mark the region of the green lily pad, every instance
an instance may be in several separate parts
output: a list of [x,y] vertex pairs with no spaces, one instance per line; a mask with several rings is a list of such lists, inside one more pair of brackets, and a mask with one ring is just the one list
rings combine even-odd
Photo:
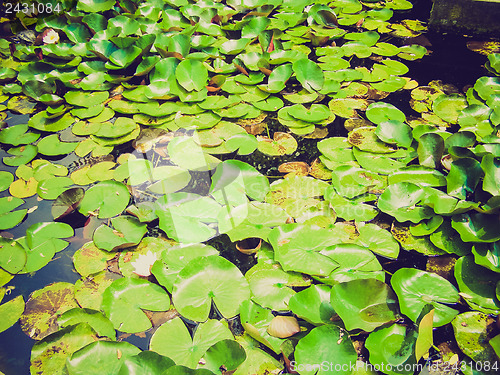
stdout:
[[73,258],[73,263],[75,268],[78,273],[84,277],[88,276],[95,273],[102,271],[106,268],[108,260],[112,259],[115,255],[114,253],[110,253],[106,251],[101,250],[92,242],[87,242],[79,249],[74,253]]
[[326,285],[313,285],[293,295],[289,301],[289,306],[294,314],[310,323],[315,325],[332,324],[332,318],[335,314],[335,311],[330,303],[330,287]]
[[15,210],[15,209],[24,204],[24,200],[16,197],[9,196],[0,198],[0,230],[10,229],[17,225],[23,220],[27,213],[27,209]]
[[372,172],[367,171],[363,169],[347,165],[348,166],[342,166],[335,168],[332,174],[332,185],[339,194],[350,199],[370,191],[383,189],[386,185],[386,181],[384,177]]
[[40,134],[28,132],[28,124],[20,124],[4,128],[0,133],[0,142],[16,146],[24,144],[29,144],[37,141],[40,136]]
[[248,280],[252,294],[252,299],[260,305],[278,311],[288,310],[288,302],[295,292],[291,287],[293,286],[297,286],[304,283],[300,276],[294,275],[283,271],[279,269],[263,269],[253,273],[248,277]]
[[386,373],[392,375],[409,375],[413,374],[412,367],[416,364],[415,351],[415,346],[417,339],[417,334],[415,330],[408,330],[402,325],[395,324],[382,328],[371,333],[366,340],[366,347],[370,354],[370,362]]
[[226,339],[218,342],[209,348],[204,355],[202,360],[205,366],[215,374],[222,375],[226,373],[226,369],[229,371],[234,371],[241,364],[245,361],[246,357],[245,349],[236,341],[232,339]]
[[199,91],[205,87],[207,83],[208,79],[208,72],[206,67],[200,61],[191,59],[187,59],[180,62],[175,71],[175,75],[179,83],[182,87],[188,91],[192,91],[194,90]]
[[275,251],[275,260],[279,262],[285,271],[293,271],[305,273],[310,275],[327,276],[339,265],[330,258],[321,254],[320,251],[328,247],[338,243],[338,239],[332,237],[330,231],[316,226],[301,225],[295,224],[288,224],[274,228],[269,235],[269,240]]
[[444,175],[440,172],[432,168],[427,167],[423,166],[419,166],[409,165],[411,166],[400,168],[399,170],[388,176],[388,182],[390,185],[395,184],[401,182],[410,182],[416,184],[420,186],[433,186],[435,187],[446,186],[446,179]]
[[469,255],[457,260],[454,268],[454,272],[460,292],[465,301],[474,309],[488,313],[497,314],[500,309],[500,304],[498,301],[496,293],[496,286],[500,278],[498,274],[481,266],[476,264],[473,256]]
[[443,304],[457,303],[459,299],[458,293],[454,286],[447,280],[436,274],[415,269],[403,268],[394,273],[391,279],[391,285],[398,296],[401,312],[406,315],[415,322],[426,304],[431,304],[435,308],[434,322],[434,326],[437,327],[444,325],[452,321],[458,311]]
[[57,320],[57,322],[62,328],[75,325],[81,323],[88,323],[100,337],[107,337],[113,340],[116,340],[116,332],[111,322],[99,311],[89,309],[75,308],[63,313]]
[[425,195],[425,191],[417,185],[407,182],[401,182],[395,184],[389,185],[379,198],[377,206],[380,210],[393,216],[400,222],[409,221],[417,223],[424,219],[428,219],[435,215],[429,207],[421,206],[416,205],[421,202]]
[[60,131],[65,129],[74,123],[75,119],[70,113],[65,113],[64,115],[52,118],[46,111],[42,111],[32,116],[28,122],[28,125],[33,128],[41,131],[54,132]]
[[370,332],[376,328],[391,321],[395,321],[398,317],[396,297],[388,285],[383,282],[376,279],[371,278],[369,279],[359,279],[333,285],[331,292],[331,304],[344,323],[347,330],[360,329]]
[[14,180],[14,176],[9,172],[5,171],[0,171],[0,191],[4,191],[5,190],[11,185]]
[[127,207],[130,197],[129,191],[125,185],[119,182],[110,180],[98,183],[87,190],[84,197],[81,202],[79,208],[79,212],[85,215],[87,215],[92,212],[98,212],[98,218],[109,218],[122,212]]
[[131,375],[139,373],[146,375],[151,375],[161,373],[165,370],[175,365],[175,362],[169,358],[152,351],[143,351],[136,355],[126,358],[122,364],[118,373],[118,375]]
[[137,355],[141,350],[128,342],[102,341],[97,341],[86,346],[75,352],[67,359],[65,369],[69,375],[95,375],[104,373],[111,374],[117,374],[124,361],[128,358]]
[[99,272],[80,279],[75,282],[75,289],[74,293],[79,305],[83,308],[87,308],[95,310],[100,310],[104,292],[113,281],[120,277],[119,275],[106,271]]
[[312,104],[309,109],[299,104],[295,104],[288,109],[288,114],[295,118],[303,121],[315,123],[320,122],[327,119],[331,116],[331,112],[326,106],[318,104]]
[[40,222],[32,225],[26,230],[26,236],[22,244],[26,251],[27,259],[23,272],[27,273],[36,271],[40,269],[50,262],[54,255],[68,246],[68,242],[62,239],[74,236],[74,231],[72,227],[65,223],[49,222]]
[[490,327],[488,327],[489,319],[487,315],[480,312],[470,311],[458,315],[452,323],[453,328],[458,345],[462,352],[478,363],[489,362],[493,363],[497,361],[497,358],[493,349],[488,343],[488,340],[491,336]]
[[298,145],[296,140],[291,134],[280,132],[275,132],[272,140],[269,137],[257,136],[257,142],[258,140],[257,148],[259,151],[267,155],[274,156],[280,156],[288,154],[292,154],[296,149]]
[[31,145],[23,145],[15,148],[11,148],[6,152],[15,156],[7,157],[3,157],[2,162],[9,166],[18,166],[29,163],[30,161],[34,159],[38,152],[37,146]]
[[174,285],[172,296],[176,309],[186,318],[197,321],[205,321],[208,317],[213,300],[218,310],[224,317],[229,318],[238,314],[240,303],[250,297],[250,291],[247,282],[237,267],[225,259],[218,256],[210,256],[208,257],[198,257],[189,262],[178,275],[177,279]]
[[489,77],[485,76],[478,79],[474,85],[474,89],[483,100],[487,100],[493,95],[500,93],[500,78],[494,77]]
[[146,224],[140,222],[137,218],[130,216],[120,216],[111,219],[111,223],[114,229],[104,224],[99,227],[94,231],[93,238],[94,244],[100,249],[108,251],[114,251],[133,246],[138,244],[147,231]]
[[184,322],[179,318],[174,318],[161,325],[151,338],[150,349],[160,354],[171,358],[179,365],[183,365],[192,368],[196,368],[200,360],[207,350],[213,345],[222,340],[233,339],[233,335],[229,329],[219,321],[210,319],[205,322],[198,325],[192,338]]
[[492,215],[485,214],[474,212],[470,213],[466,213],[458,215],[454,215],[452,218],[452,226],[460,235],[461,239],[465,242],[495,242],[500,240],[500,234],[498,231],[498,227],[500,224],[500,219]]
[[411,145],[413,138],[411,128],[407,125],[401,122],[393,120],[388,121],[379,123],[376,129],[375,134],[383,141],[387,143],[395,144],[402,147],[408,147]]
[[15,274],[21,271],[26,263],[27,256],[23,246],[14,240],[11,240],[0,236],[0,267],[11,274]]
[[24,312],[20,319],[21,329],[29,336],[34,339],[40,340],[59,329],[57,319],[59,315],[73,308],[78,307],[73,295],[74,291],[74,285],[66,282],[58,282],[49,285],[32,293],[29,299],[26,303]]
[[48,200],[54,200],[71,186],[73,182],[70,178],[66,177],[53,177],[53,178],[40,181],[37,187],[37,193],[39,197]]
[[298,81],[302,84],[303,88],[310,92],[322,90],[321,89],[324,83],[324,76],[323,72],[316,62],[306,59],[300,59],[292,63],[292,68],[295,74]]
[[500,248],[499,247],[500,243],[498,242],[488,244],[475,244],[472,249],[474,256],[476,264],[480,265],[489,269],[495,272],[500,272],[499,252]]
[[23,313],[25,307],[24,300],[22,296],[17,296],[11,300],[0,305],[0,312],[3,318],[0,327],[0,333],[6,330],[16,323]]
[[152,267],[151,271],[161,285],[163,286],[171,293],[173,289],[174,283],[179,272],[192,260],[198,257],[207,257],[213,255],[218,255],[218,253],[213,247],[201,244],[192,244],[188,245],[178,245],[170,248],[162,254],[161,261],[156,261]]
[[188,243],[194,243],[206,241],[214,236],[216,232],[213,224],[216,223],[218,214],[222,207],[219,203],[210,197],[184,193],[173,193],[165,195],[156,201],[157,207],[155,211],[159,218],[159,228],[166,232],[169,237],[179,242]]
[[97,340],[96,333],[88,324],[82,323],[62,329],[46,337],[40,341],[35,343],[31,351],[31,361],[30,372],[50,373],[56,375],[62,375],[64,370],[66,361],[74,352],[87,345]]
[[492,154],[488,154],[483,157],[481,164],[481,169],[483,170],[484,174],[483,182],[482,186],[484,190],[490,193],[495,196],[500,195],[500,189],[498,185],[498,181],[500,181],[500,162],[499,158],[495,158]]
[[[168,143],[167,149],[171,159],[175,164],[184,169],[198,171],[205,171],[213,169],[220,161],[216,158],[203,151],[202,147],[198,145],[192,137],[177,137]],[[186,159],[185,155],[190,155],[190,157]]]
[[61,142],[59,138],[58,134],[54,134],[47,136],[40,140],[37,145],[38,149],[38,152],[44,155],[52,156],[59,155],[64,155],[72,153],[78,145],[78,142]]
[[328,285],[333,285],[357,279],[366,279],[373,278],[383,282],[385,279],[385,275],[380,264],[374,254],[365,247],[356,244],[346,243],[331,246],[328,250],[323,250],[322,253],[332,259],[340,265],[328,277],[316,277],[314,278]]
[[455,94],[450,95],[441,95],[435,99],[432,106],[432,110],[442,119],[447,122],[454,124],[458,123],[458,118],[462,110],[468,106],[467,100],[462,96]]
[[[353,345],[346,331],[341,328],[334,325],[325,325],[312,329],[305,337],[300,340],[295,349],[295,362],[294,367],[299,370],[301,374],[308,375],[319,375],[332,373],[330,369],[332,365],[335,370],[335,373],[341,375],[349,375],[352,371],[349,366],[356,366],[357,355]],[[321,366],[322,362],[329,364],[326,368]]]
[[122,137],[130,133],[136,129],[136,123],[132,119],[124,117],[118,117],[114,123],[108,122],[102,123],[97,131],[92,134],[98,137],[115,138]]
[[385,230],[374,224],[366,224],[358,227],[359,236],[356,242],[359,244],[368,248],[375,253],[391,259],[397,259],[399,254],[399,245],[389,231]]
[[103,294],[102,309],[113,324],[114,328],[122,332],[132,333],[145,331],[152,327],[152,323],[144,313],[142,309],[153,311],[165,311],[169,309],[170,305],[170,299],[167,293],[159,286],[142,279],[130,278],[122,278],[113,281]]

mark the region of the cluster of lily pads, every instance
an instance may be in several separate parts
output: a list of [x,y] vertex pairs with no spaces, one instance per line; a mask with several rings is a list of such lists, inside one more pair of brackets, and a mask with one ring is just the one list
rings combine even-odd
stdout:
[[[223,374],[277,374],[284,371],[306,374],[373,374],[366,362],[389,374],[411,375],[417,362],[438,350],[441,365],[469,358],[464,374],[493,373],[500,353],[500,336],[493,317],[499,315],[500,247],[500,78],[484,76],[464,95],[451,86],[435,81],[424,87],[405,75],[409,70],[403,61],[421,59],[427,52],[423,46],[389,42],[419,35],[426,27],[419,21],[390,22],[394,11],[412,8],[407,0],[262,1],[112,0],[63,0],[64,12],[39,18],[35,28],[39,35],[31,46],[0,40],[3,120],[9,111],[30,115],[28,123],[9,126],[0,131],[0,141],[9,155],[1,160],[14,172],[0,171],[0,230],[7,231],[23,222],[32,209],[22,207],[28,197],[51,200],[53,221],[32,224],[21,238],[0,237],[0,294],[2,298],[15,275],[37,272],[66,247],[75,230],[64,220],[77,213],[86,217],[91,239],[73,255],[74,268],[81,277],[76,283],[56,282],[34,292],[26,303],[20,295],[0,305],[0,332],[19,322],[22,330],[36,341],[31,352],[31,373],[70,374]],[[400,268],[392,275],[382,266],[412,250],[432,258],[446,255],[448,270]],[[310,164],[297,160],[279,165],[286,178],[268,175],[255,160],[280,161],[280,157],[295,158],[301,141],[317,138],[317,159]],[[253,265],[248,271],[222,256],[211,240],[223,237]],[[451,325],[460,351],[434,345],[432,329]],[[124,335],[152,333],[147,351],[121,340]],[[412,116],[390,104],[391,93],[409,95]],[[500,75],[500,54],[490,54],[486,68],[494,75]],[[343,127],[348,137],[328,136],[333,128]],[[57,163],[68,154],[82,163]],[[491,364],[491,368],[474,368],[473,362]],[[43,39],[50,32],[50,43]]]

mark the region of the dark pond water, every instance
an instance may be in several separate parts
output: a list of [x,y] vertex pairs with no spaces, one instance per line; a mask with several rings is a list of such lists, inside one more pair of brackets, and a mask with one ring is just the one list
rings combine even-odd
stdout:
[[[439,79],[446,83],[452,83],[460,89],[475,82],[485,71],[482,65],[486,60],[485,56],[467,50],[466,43],[470,38],[450,35],[439,35],[431,32],[425,35],[433,46],[427,48],[433,52],[419,62],[405,62],[410,68],[408,75],[423,85],[432,80]],[[13,290],[4,297],[3,303],[21,294],[27,300],[31,292],[53,282],[64,281],[74,283],[79,277],[72,267],[72,256],[87,240],[83,234],[83,223],[76,221],[74,237],[70,239],[70,245],[56,256],[49,264],[36,273],[16,276]],[[31,348],[34,342],[22,332],[17,322],[13,327],[0,334],[0,371],[7,375],[22,375],[29,374],[29,360]],[[28,198],[26,207],[39,206],[36,210],[28,216],[27,220],[17,227],[1,235],[17,238],[24,235],[27,228],[34,223],[51,220],[51,201],[44,200],[39,202],[34,198]],[[228,246],[234,246],[226,238],[222,237],[212,240],[210,244],[222,251],[221,255],[228,257],[244,271],[251,266],[251,258],[232,250]],[[431,1],[423,0],[414,0],[415,10],[401,14],[400,18],[416,18],[426,22],[429,16]],[[315,140],[304,140],[299,142],[298,157],[294,155],[289,159],[311,162],[316,156]],[[403,266],[421,268],[425,268],[425,258],[416,254],[409,254],[397,264],[384,264],[384,268],[391,272]],[[270,176],[277,175],[277,162],[269,159],[259,160],[251,160],[240,158],[250,164],[260,164],[262,172]],[[402,94],[390,95],[386,100],[391,102],[406,112],[412,112],[408,105],[408,92]],[[142,338],[133,335],[125,339],[142,349],[146,349],[150,337]],[[8,125],[27,123],[27,117],[9,114]],[[343,128],[342,124],[335,123],[329,126],[330,135],[342,135]],[[69,165],[75,159],[58,160],[58,163]],[[15,168],[1,166],[3,170],[14,172]],[[0,157],[6,156],[5,150],[0,150]],[[274,125],[278,131],[280,125],[276,123]],[[8,193],[2,192],[0,198]],[[280,162],[289,161],[281,159]]]

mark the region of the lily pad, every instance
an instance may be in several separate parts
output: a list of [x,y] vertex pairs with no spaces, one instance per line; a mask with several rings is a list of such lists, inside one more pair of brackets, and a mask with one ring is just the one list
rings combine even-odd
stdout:
[[0,333],[6,330],[16,323],[23,313],[25,307],[24,300],[22,296],[17,296],[9,301],[4,303],[0,305],[0,312],[3,318],[0,327]]
[[257,142],[258,140],[257,148],[259,151],[267,155],[274,156],[280,156],[288,154],[292,154],[297,148],[298,144],[294,137],[290,134],[281,132],[275,132],[272,140],[269,137],[257,136]]
[[21,271],[25,266],[27,257],[26,252],[22,245],[17,242],[18,241],[8,239],[0,236],[0,267],[11,274],[15,274]]
[[231,331],[223,324],[219,321],[211,319],[199,324],[196,328],[192,339],[187,327],[181,318],[177,317],[161,325],[155,332],[151,339],[150,345],[150,349],[160,354],[173,359],[178,365],[182,365],[191,368],[196,368],[200,360],[207,350],[213,345],[222,340],[233,339]]
[[111,223],[114,229],[104,224],[96,229],[93,235],[94,244],[100,249],[108,251],[114,251],[133,246],[138,244],[147,231],[146,224],[140,222],[137,218],[130,216],[124,216],[126,215],[117,217],[111,219]]
[[152,323],[141,309],[146,309],[152,311],[165,311],[169,309],[170,305],[170,299],[167,293],[160,286],[151,283],[145,280],[133,278],[122,278],[113,281],[103,294],[102,309],[113,324],[114,328],[122,332],[132,333],[145,331],[152,327]]
[[15,210],[15,209],[24,204],[24,200],[11,196],[0,198],[0,230],[10,229],[17,225],[23,220],[27,213],[27,209]]
[[129,357],[137,355],[141,350],[128,342],[102,341],[98,341],[88,345],[73,353],[66,363],[65,369],[69,375],[95,375],[104,373],[113,374],[117,374],[124,361]]
[[417,185],[407,182],[402,182],[390,185],[389,185],[379,198],[377,205],[380,210],[393,216],[400,222],[409,221],[417,223],[424,219],[429,219],[434,215],[433,211],[428,207],[416,205],[421,202],[425,195],[425,191]]
[[391,285],[398,296],[401,312],[406,315],[415,322],[426,304],[431,304],[435,308],[434,322],[434,326],[437,327],[444,325],[452,321],[458,311],[443,304],[457,303],[459,299],[458,293],[454,286],[447,280],[436,274],[415,269],[403,268],[394,273],[391,279]]
[[[333,366],[336,374],[343,375],[349,375],[352,371],[349,366],[356,366],[357,355],[353,345],[346,331],[341,328],[334,325],[323,325],[312,330],[303,338],[298,343],[295,350],[295,358],[296,362],[294,366],[304,375],[319,375],[331,373],[330,366]],[[322,362],[331,365],[325,367],[321,367]]]
[[57,282],[49,285],[32,293],[29,299],[26,303],[25,309],[20,319],[21,328],[29,337],[39,340],[58,330],[60,326],[56,323],[59,315],[73,308],[78,307],[73,295],[74,291],[74,285],[66,282]]
[[493,323],[489,319],[487,315],[480,312],[470,311],[458,315],[452,323],[453,328],[458,345],[463,352],[469,357],[478,363],[489,362],[493,363],[497,361],[495,353],[492,347],[488,344],[488,340],[491,336],[489,323]]
[[274,228],[269,235],[269,240],[275,251],[275,260],[279,262],[285,271],[293,271],[305,273],[310,275],[327,276],[339,265],[330,258],[321,254],[320,251],[328,247],[338,243],[338,239],[332,237],[330,231],[315,226],[292,224],[288,224]]
[[374,224],[369,224],[369,223],[358,227],[359,236],[356,242],[368,248],[375,253],[391,259],[397,259],[399,254],[399,245],[389,231],[385,230]]
[[330,303],[330,287],[326,285],[313,285],[295,294],[290,298],[289,303],[290,308],[294,314],[314,325],[332,324],[332,318],[335,314],[335,311]]
[[79,212],[85,215],[87,215],[92,212],[97,212],[99,218],[109,218],[122,212],[128,205],[130,197],[129,191],[125,185],[119,182],[110,180],[98,183],[87,190],[84,197],[81,202],[79,208]]
[[333,285],[331,292],[331,304],[344,323],[347,330],[360,329],[370,332],[376,328],[391,321],[397,320],[398,316],[396,297],[388,285],[381,281],[372,278],[368,279],[359,279]]
[[176,309],[186,318],[197,321],[205,321],[208,317],[213,300],[219,312],[226,318],[231,318],[239,313],[239,307],[242,302],[250,297],[250,291],[247,282],[235,265],[223,258],[218,256],[210,256],[208,257],[199,257],[194,259],[187,264],[178,275],[177,279],[174,285],[172,296]]
[[349,143],[357,148],[362,151],[368,151],[374,153],[381,154],[385,154],[395,152],[394,148],[379,140],[376,134],[376,127],[361,127],[353,130],[349,133],[348,138]]

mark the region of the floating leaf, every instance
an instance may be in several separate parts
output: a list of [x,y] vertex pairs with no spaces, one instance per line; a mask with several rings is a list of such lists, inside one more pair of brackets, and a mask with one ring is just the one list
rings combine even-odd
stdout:
[[323,72],[319,66],[314,62],[310,60],[306,59],[300,59],[292,63],[293,70],[296,75],[298,81],[302,84],[303,88],[310,92],[315,91],[319,91],[323,87],[324,81],[324,76]]
[[328,365],[326,369],[319,365],[325,361],[340,370],[335,370],[338,375],[347,375],[351,374],[350,366],[355,366],[357,355],[353,345],[346,331],[339,327],[332,325],[323,325],[312,330],[303,338],[298,343],[295,350],[295,354],[296,366],[302,368],[301,374],[308,375],[319,375],[331,373]]
[[436,274],[415,269],[403,268],[394,273],[391,279],[391,285],[398,296],[401,312],[409,317],[415,322],[426,304],[430,304],[435,308],[434,322],[434,326],[437,327],[450,323],[458,312],[442,303],[457,303],[459,299],[458,292],[450,282]]
[[93,238],[93,243],[99,248],[108,251],[114,251],[133,246],[138,244],[147,231],[146,224],[142,223],[134,217],[128,216],[120,216],[111,219],[111,223],[114,229],[104,224],[99,227],[94,231]]
[[331,292],[331,302],[334,309],[339,314],[347,329],[352,330],[357,328],[369,332],[373,331],[376,328],[391,321],[397,320],[397,301],[394,294],[387,284],[381,281],[371,278],[369,279],[359,279],[333,285]]
[[229,318],[238,314],[241,302],[249,298],[250,294],[248,283],[236,266],[223,258],[218,256],[210,256],[196,258],[189,262],[178,275],[177,279],[174,285],[172,296],[176,309],[186,318],[197,321],[205,321],[208,317],[213,300],[218,310],[224,317]]
[[72,354],[70,358],[66,361],[66,365],[65,369],[69,375],[95,375],[104,373],[111,374],[117,374],[124,361],[129,357],[137,355],[141,350],[128,342],[102,341],[97,341],[86,346]]
[[24,200],[11,196],[0,198],[0,230],[10,229],[17,225],[23,220],[27,213],[27,209],[15,210],[15,209],[24,204]]
[[151,283],[145,280],[133,278],[122,278],[113,281],[103,294],[102,309],[113,324],[114,328],[120,331],[130,333],[141,332],[150,329],[152,326],[151,322],[141,309],[146,309],[152,311],[165,311],[169,309],[170,305],[170,299],[167,293],[160,286]]
[[25,251],[22,245],[15,241],[0,236],[0,267],[11,274],[15,274],[21,271],[26,263],[27,256]]
[[82,214],[87,215],[92,212],[97,212],[99,218],[108,218],[116,215],[122,212],[127,207],[130,197],[127,187],[123,183],[110,180],[101,182],[93,186],[86,191],[85,195],[80,204],[79,210]]
[[61,314],[73,308],[78,307],[73,295],[74,284],[63,282],[57,282],[49,285],[32,293],[29,299],[26,303],[25,309],[20,319],[21,329],[31,338],[39,340],[58,330],[57,317]]

